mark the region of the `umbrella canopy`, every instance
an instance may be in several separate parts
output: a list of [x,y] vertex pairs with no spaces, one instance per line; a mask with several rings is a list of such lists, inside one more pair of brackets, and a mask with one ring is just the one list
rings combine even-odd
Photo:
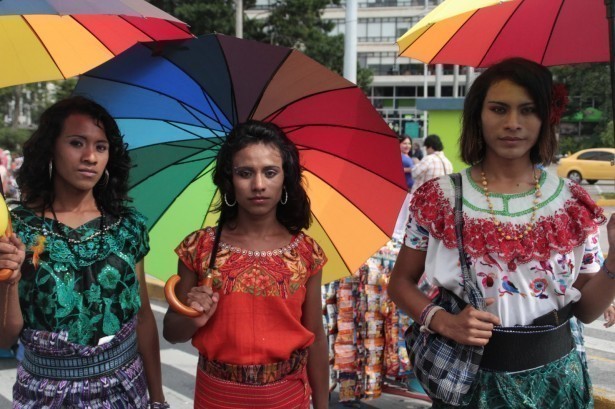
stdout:
[[313,223],[308,233],[318,241],[329,258],[322,278],[326,282],[347,275],[354,271],[389,239],[406,192],[396,136],[373,107],[358,87],[296,50],[220,35],[209,36],[174,43],[152,52],[152,45],[140,44],[82,76],[74,92],[97,100],[116,118],[128,144],[134,165],[131,175],[131,192],[135,206],[148,217],[152,249],[146,261],[148,273],[164,280],[176,272],[177,258],[172,251],[186,235],[202,226],[215,224],[217,216],[209,211],[218,195],[211,177],[218,148],[235,124],[251,119],[270,121],[281,127],[299,148],[312,207]]
[[[547,66],[591,62],[606,62],[610,60],[609,37],[609,28],[604,0],[515,0],[490,3],[501,3],[459,13],[452,5],[456,4],[475,3],[464,0],[447,0],[397,40],[401,55],[432,64],[439,63],[456,64],[477,67],[486,67],[507,57],[524,57]],[[438,20],[434,21],[430,15],[440,9]],[[446,9],[451,13],[442,14]]]
[[2,60],[0,67],[0,87],[32,82],[69,78],[84,72],[110,59],[140,41],[158,41],[193,37],[184,23],[143,0],[0,0],[0,53]]

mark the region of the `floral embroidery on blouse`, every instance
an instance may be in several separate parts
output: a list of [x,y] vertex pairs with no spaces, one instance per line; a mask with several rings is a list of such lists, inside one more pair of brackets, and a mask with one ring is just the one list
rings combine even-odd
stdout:
[[[490,254],[497,254],[500,259],[507,263],[510,270],[514,270],[517,263],[526,263],[532,260],[548,260],[552,251],[563,254],[582,244],[589,236],[597,231],[599,225],[606,221],[603,210],[593,202],[586,191],[575,183],[561,179],[559,191],[539,204],[539,208],[546,208],[559,192],[564,189],[565,182],[571,194],[560,209],[553,213],[537,212],[537,220],[529,234],[519,240],[503,240],[498,229],[502,228],[505,233],[511,236],[519,236],[525,229],[525,224],[506,221],[496,226],[486,212],[482,218],[471,217],[464,213],[464,226],[463,231],[465,251],[475,259]],[[453,208],[450,197],[445,196],[440,184],[448,182],[433,179],[420,187],[413,196],[410,207],[418,224],[426,227],[429,233],[441,241],[449,248],[456,248],[456,240]],[[495,213],[511,218],[519,216],[504,210]],[[477,210],[476,204],[467,203],[464,196],[464,206],[469,205]],[[529,208],[518,215],[532,213]],[[545,179],[547,172],[543,172],[541,179]],[[492,193],[492,197],[505,196]],[[532,190],[525,195],[533,195]],[[524,195],[508,195],[515,197]]]
[[[68,341],[86,345],[96,345],[98,339],[108,335],[113,335],[138,312],[141,304],[139,286],[134,266],[149,252],[148,233],[144,217],[134,210],[129,210],[119,219],[106,214],[110,227],[106,232],[91,239],[87,238],[100,231],[100,218],[95,219],[75,229],[39,216],[28,209],[20,206],[12,210],[14,229],[26,246],[26,259],[22,267],[22,278],[19,284],[19,295],[26,328],[56,332],[67,332]],[[33,266],[31,248],[37,241],[43,228],[61,230],[62,234],[48,234],[38,267]],[[68,236],[73,242],[67,241]]]
[[[305,285],[310,277],[319,271],[326,262],[326,257],[318,244],[310,236],[300,233],[294,237],[289,245],[276,250],[259,252],[243,250],[221,242],[217,253],[214,272],[213,289],[228,294],[236,292],[247,293],[257,296],[275,296],[285,298],[293,295],[297,290]],[[186,237],[176,249],[176,253],[188,268],[198,274],[201,280],[208,266],[215,233],[211,226],[193,233]]]

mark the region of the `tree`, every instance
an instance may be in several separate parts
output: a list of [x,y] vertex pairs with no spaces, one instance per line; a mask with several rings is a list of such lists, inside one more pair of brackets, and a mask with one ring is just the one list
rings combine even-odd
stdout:
[[613,112],[611,97],[610,76],[609,65],[604,63],[597,64],[583,64],[555,67],[551,68],[555,81],[562,83],[567,87],[571,102],[565,115],[570,115],[581,110],[592,106],[603,112],[602,120],[596,124],[590,137],[580,140],[561,140],[561,145],[573,152],[580,149],[593,147],[604,146],[610,134],[612,147],[614,137],[608,127],[608,122]]
[[[192,32],[196,35],[201,35],[209,33],[218,33],[230,35],[235,35],[235,0],[151,0],[150,2],[188,24]],[[243,9],[253,7],[256,0],[243,0]]]

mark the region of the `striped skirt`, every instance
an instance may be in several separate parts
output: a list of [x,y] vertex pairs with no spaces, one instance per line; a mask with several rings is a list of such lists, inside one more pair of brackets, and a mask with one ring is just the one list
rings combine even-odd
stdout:
[[[75,409],[79,408],[100,409],[140,409],[147,408],[147,386],[141,358],[137,353],[135,358],[114,372],[94,377],[71,380],[40,377],[28,372],[21,363],[17,369],[17,380],[13,388],[13,409],[23,409],[47,408],[52,409]],[[65,341],[59,334],[36,330],[26,329],[22,332],[21,340],[26,350],[38,356],[46,356],[51,358],[66,357],[91,357],[117,347],[129,338],[136,330],[136,317],[122,327],[113,340],[100,346],[86,346]]]
[[[288,361],[295,361],[290,365],[297,367],[289,373],[283,371],[289,365],[272,364],[275,368],[269,368],[265,365],[258,371],[254,370],[255,365],[251,365],[249,371],[238,371],[232,370],[220,371],[220,363],[215,366],[204,364],[203,359],[200,360],[197,372],[194,407],[196,409],[251,409],[255,408],[280,409],[310,409],[311,390],[308,380],[306,366],[307,354],[300,357],[295,356]],[[272,378],[264,374],[272,374],[276,372],[284,374],[280,379],[262,384],[257,384],[227,380],[218,376],[224,373],[234,378],[238,373],[248,374],[250,379],[254,373],[263,374],[265,378]]]

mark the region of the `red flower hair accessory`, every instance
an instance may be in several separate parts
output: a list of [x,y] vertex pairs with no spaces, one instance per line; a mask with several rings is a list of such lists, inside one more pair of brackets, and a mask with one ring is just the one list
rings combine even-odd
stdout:
[[554,125],[559,123],[562,115],[564,113],[569,102],[568,92],[564,84],[559,83],[553,85],[552,92],[552,100],[550,112],[550,124]]

